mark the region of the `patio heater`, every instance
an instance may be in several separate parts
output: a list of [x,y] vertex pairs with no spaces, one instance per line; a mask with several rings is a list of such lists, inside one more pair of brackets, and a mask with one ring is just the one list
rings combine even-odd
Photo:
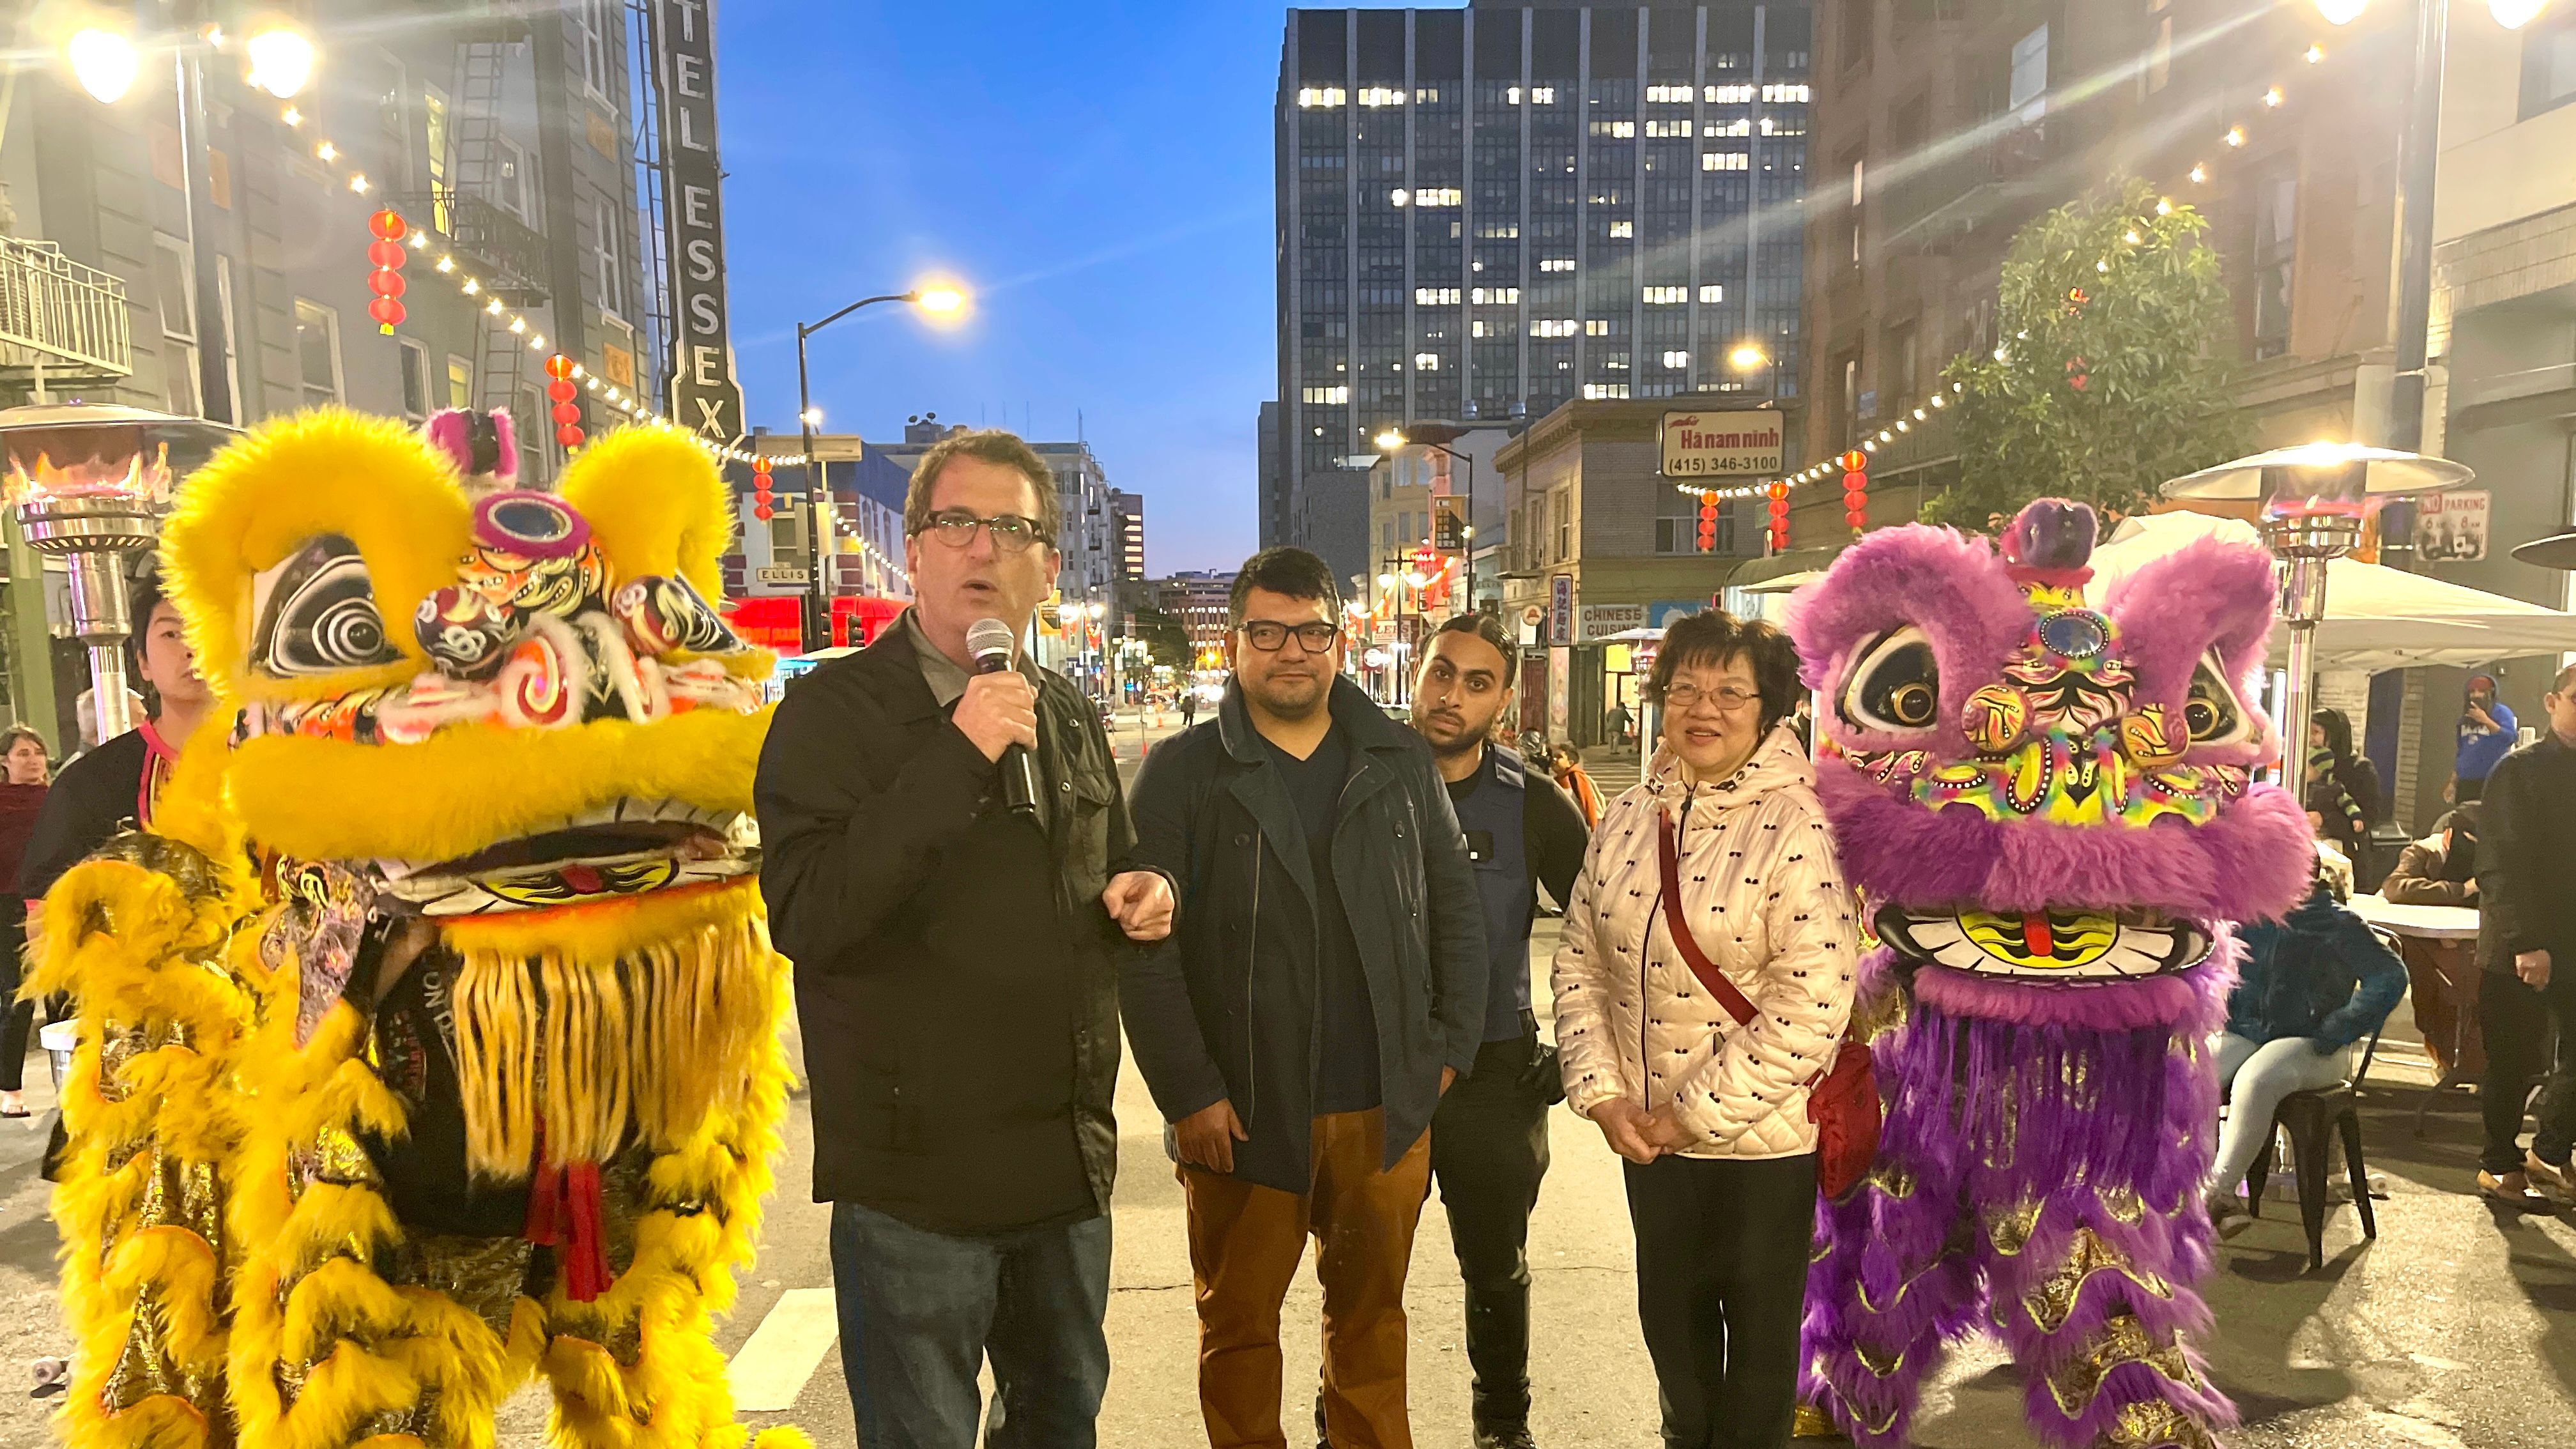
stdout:
[[2324,617],[2329,561],[2349,555],[2360,542],[2365,520],[2389,499],[2442,491],[2472,480],[2473,470],[2452,460],[2350,443],[2317,442],[2251,455],[2165,482],[2160,491],[2171,500],[2261,504],[2261,529],[2282,574],[2281,612],[2290,630],[2281,718],[2283,737],[2281,784],[2303,802],[2308,766],[2307,723],[2313,692],[2315,634]]
[[2566,532],[2525,542],[2510,550],[2512,558],[2525,563],[2560,571],[2576,571],[2576,532]]
[[160,516],[168,509],[175,467],[192,468],[233,432],[221,425],[122,405],[73,403],[0,409],[0,448],[6,448],[5,475],[0,475],[0,500],[15,510],[29,546],[41,555],[66,560],[72,629],[87,648],[99,739],[106,740],[133,728],[124,642],[135,626],[128,607],[126,577],[132,559],[156,546]]

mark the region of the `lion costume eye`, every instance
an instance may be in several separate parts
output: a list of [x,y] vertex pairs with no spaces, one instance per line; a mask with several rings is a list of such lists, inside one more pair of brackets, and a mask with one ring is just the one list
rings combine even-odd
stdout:
[[2182,714],[2192,746],[2236,744],[2249,736],[2247,717],[2231,686],[2226,681],[2214,651],[2197,663],[2187,694]]
[[1939,713],[1940,683],[1936,657],[1927,636],[1916,626],[1903,626],[1884,635],[1867,647],[1850,673],[1838,704],[1842,720],[1856,728],[1901,733],[1931,729]]
[[255,630],[251,655],[252,666],[274,677],[317,676],[397,662],[402,656],[388,638],[365,561],[351,541],[339,535],[325,535],[312,540],[287,559],[258,575],[254,583]]

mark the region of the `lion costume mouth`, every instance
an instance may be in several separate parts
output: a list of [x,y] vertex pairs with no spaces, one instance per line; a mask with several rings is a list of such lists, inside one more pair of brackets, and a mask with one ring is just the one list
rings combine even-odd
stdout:
[[2142,908],[2121,910],[2049,909],[2007,914],[1970,908],[1923,911],[1888,905],[1878,912],[1873,923],[1880,939],[1908,959],[1986,976],[2030,978],[2065,983],[2088,983],[2137,979],[2186,970],[2209,958],[2215,937],[2207,927]]
[[381,899],[418,915],[445,917],[561,907],[592,900],[713,883],[749,874],[758,866],[757,831],[749,816],[675,801],[620,799],[541,831],[505,840],[462,857],[431,863],[381,858],[368,863]]

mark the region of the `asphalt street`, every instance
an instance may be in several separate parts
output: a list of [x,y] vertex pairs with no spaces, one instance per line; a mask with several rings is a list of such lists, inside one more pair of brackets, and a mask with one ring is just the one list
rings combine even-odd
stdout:
[[[2247,1421],[2229,1440],[2236,1445],[2501,1449],[2566,1445],[2576,1438],[2576,1216],[2498,1215],[2474,1197],[2475,1098],[2463,1093],[2436,1108],[2427,1137],[2413,1137],[2409,1119],[2429,1078],[2402,1006],[2367,1091],[2365,1137],[2385,1200],[2377,1204],[2380,1239],[2365,1243],[2350,1207],[2337,1206],[2327,1228],[2325,1269],[2308,1273],[2294,1202],[2275,1200],[2263,1220],[2228,1246],[2206,1289],[2217,1327],[2201,1347]],[[1634,1273],[1618,1164],[1591,1125],[1560,1110],[1551,1126],[1554,1160],[1533,1225],[1535,1433],[1541,1446],[1648,1446],[1655,1442],[1654,1384],[1633,1317]],[[1114,1364],[1099,1441],[1119,1449],[1174,1449],[1204,1443],[1194,1392],[1194,1322],[1179,1190],[1161,1146],[1159,1121],[1132,1066],[1120,1081],[1121,1160],[1109,1328]],[[762,1249],[719,1336],[751,1424],[799,1423],[825,1447],[855,1444],[832,1337],[824,1209],[808,1200],[811,1126],[802,1100],[794,1104]],[[55,1239],[35,1166],[42,1137],[15,1122],[0,1125],[0,1449],[46,1444],[49,1401],[29,1398],[26,1363],[68,1350],[52,1292]],[[1415,1438],[1427,1449],[1468,1445],[1468,1387],[1457,1276],[1438,1203],[1425,1210],[1409,1293]],[[2024,1379],[1982,1340],[1955,1351],[1933,1386],[1917,1439],[1933,1449],[2011,1449],[2035,1443],[2020,1421]],[[1290,1384],[1314,1383],[1320,1352],[1319,1299],[1309,1275],[1289,1297],[1283,1323]],[[504,1408],[500,1442],[533,1449],[542,1442],[543,1394],[530,1388]],[[1544,921],[1531,956],[1539,1003],[1555,926]],[[28,1066],[39,1126],[52,1103],[41,1056]],[[1635,776],[1608,763],[1596,770],[1606,797]],[[1122,757],[1135,754],[1133,725],[1122,731]]]

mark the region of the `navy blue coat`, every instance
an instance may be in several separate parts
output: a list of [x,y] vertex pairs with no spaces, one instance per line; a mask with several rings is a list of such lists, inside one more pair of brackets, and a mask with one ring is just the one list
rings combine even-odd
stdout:
[[2376,1029],[2403,997],[2408,980],[2405,968],[2358,916],[2339,904],[2321,884],[2284,922],[2266,920],[2248,924],[2241,933],[2247,952],[2238,984],[2229,998],[2227,1032],[2261,1043],[2291,1037],[2311,1037],[2322,1043],[2321,1052],[2349,1045]]

